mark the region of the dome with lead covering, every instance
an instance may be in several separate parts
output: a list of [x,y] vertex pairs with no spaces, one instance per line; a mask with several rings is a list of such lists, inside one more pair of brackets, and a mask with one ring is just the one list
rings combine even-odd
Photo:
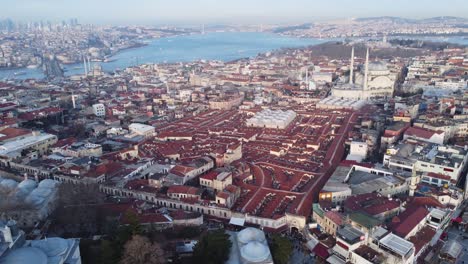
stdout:
[[47,264],[48,262],[48,258],[46,254],[44,252],[37,248],[33,247],[23,247],[18,249],[14,250],[6,255],[7,256],[1,259],[0,260],[0,264],[23,264],[27,263],[42,264]]
[[15,181],[11,179],[4,179],[0,181],[0,187],[5,188],[11,191],[12,190],[16,189],[18,185],[18,182]]
[[388,69],[387,65],[385,63],[381,62],[373,62],[369,63],[369,71],[387,71]]
[[46,180],[41,181],[38,186],[40,188],[47,188],[51,189],[55,188],[58,182],[54,180],[48,179],[44,179]]
[[53,238],[48,238],[43,240],[39,240],[31,241],[31,245],[34,247],[41,249],[48,257],[52,257],[61,256],[67,253],[68,247],[68,243],[66,239],[55,237],[51,237]]
[[31,192],[33,190],[37,187],[37,183],[33,180],[27,179],[28,180],[23,180],[23,181],[19,183],[17,187],[23,191],[27,192]]
[[241,254],[243,258],[251,262],[260,262],[266,260],[270,255],[269,249],[263,244],[259,242],[255,241],[254,241],[247,244],[241,248]]
[[265,241],[265,237],[264,233],[260,230],[255,228],[249,227],[248,227],[238,233],[237,238],[241,243],[246,244],[252,241],[257,241],[261,242]]

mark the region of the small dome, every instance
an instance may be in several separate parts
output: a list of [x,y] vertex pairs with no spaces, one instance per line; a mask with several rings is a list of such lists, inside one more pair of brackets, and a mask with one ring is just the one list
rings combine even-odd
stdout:
[[47,256],[44,252],[37,248],[31,247],[23,247],[18,249],[17,249],[8,254],[4,258],[0,259],[0,264],[21,264],[28,263],[43,264],[47,264],[48,260]]
[[33,180],[27,179],[28,180],[24,180],[18,184],[18,188],[25,191],[30,192],[36,188],[37,187],[37,183]]
[[255,228],[249,227],[248,227],[238,233],[237,238],[241,243],[246,244],[249,242],[254,241],[261,241],[259,242],[265,241],[265,237],[264,233],[260,230]]
[[15,181],[10,179],[5,179],[1,181],[0,182],[0,186],[7,189],[12,190],[13,190],[18,187],[18,182]]
[[263,244],[259,242],[255,241],[254,241],[247,244],[241,248],[241,254],[243,258],[251,262],[260,262],[265,260],[269,257],[270,253],[268,247]]
[[44,179],[46,180],[41,181],[38,186],[40,188],[47,188],[51,189],[55,188],[56,184],[57,186],[57,181],[49,179]]
[[68,243],[66,239],[55,237],[51,237],[53,238],[48,238],[45,240],[35,240],[30,242],[33,247],[41,249],[48,257],[52,257],[59,256],[66,254],[66,253],[68,249]]

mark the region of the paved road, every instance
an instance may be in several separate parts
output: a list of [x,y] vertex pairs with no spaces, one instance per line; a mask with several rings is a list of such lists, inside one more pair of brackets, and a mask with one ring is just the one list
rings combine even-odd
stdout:
[[448,234],[448,239],[450,240],[454,239],[456,240],[463,245],[463,250],[460,257],[456,263],[458,264],[467,263],[468,263],[468,239],[463,239],[463,235],[468,237],[468,232],[465,232],[461,231],[454,227],[450,227],[447,232]]

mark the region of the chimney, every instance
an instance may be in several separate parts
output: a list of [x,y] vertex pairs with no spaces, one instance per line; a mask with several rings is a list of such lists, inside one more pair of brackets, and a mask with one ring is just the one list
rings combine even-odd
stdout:
[[349,84],[352,84],[353,82],[353,76],[354,72],[353,74],[354,62],[354,46],[352,46],[351,57],[350,72]]
[[364,85],[363,89],[366,90],[367,90],[368,82],[368,72],[369,56],[369,48],[367,48],[366,56],[365,69],[364,81]]

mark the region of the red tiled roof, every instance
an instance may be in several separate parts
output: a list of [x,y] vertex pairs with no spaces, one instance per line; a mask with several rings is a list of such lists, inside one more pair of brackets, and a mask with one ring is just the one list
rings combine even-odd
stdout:
[[325,213],[325,217],[328,218],[336,224],[338,225],[342,225],[343,221],[343,217],[340,213],[333,211],[328,211]]
[[16,128],[12,128],[8,127],[0,131],[0,141],[6,140],[18,137],[32,133],[32,131],[26,129]]
[[422,128],[416,127],[411,127],[406,130],[405,134],[409,136],[413,136],[415,137],[429,139],[435,134],[440,134],[444,132],[440,131],[434,131]]
[[219,174],[219,173],[215,171],[212,171],[202,176],[199,177],[206,180],[211,180],[211,181],[215,179],[216,179]]
[[386,197],[376,193],[367,193],[369,194],[364,194],[352,196],[345,200],[344,206],[347,210],[354,211],[362,211],[374,216],[382,213],[396,209],[400,206],[399,201],[391,200]]
[[397,216],[393,217],[392,221],[389,225],[389,228],[397,235],[404,238],[430,213],[425,207],[419,206],[412,206],[407,208],[404,212]]
[[195,187],[179,185],[173,185],[175,186],[170,186],[167,191],[168,194],[178,193],[182,193],[192,195],[199,195],[200,193],[200,189]]
[[171,173],[181,176],[184,176],[189,172],[195,169],[195,168],[189,166],[177,165],[170,170],[170,174]]
[[223,199],[228,199],[230,195],[230,194],[224,191],[220,192],[215,196],[222,198]]

